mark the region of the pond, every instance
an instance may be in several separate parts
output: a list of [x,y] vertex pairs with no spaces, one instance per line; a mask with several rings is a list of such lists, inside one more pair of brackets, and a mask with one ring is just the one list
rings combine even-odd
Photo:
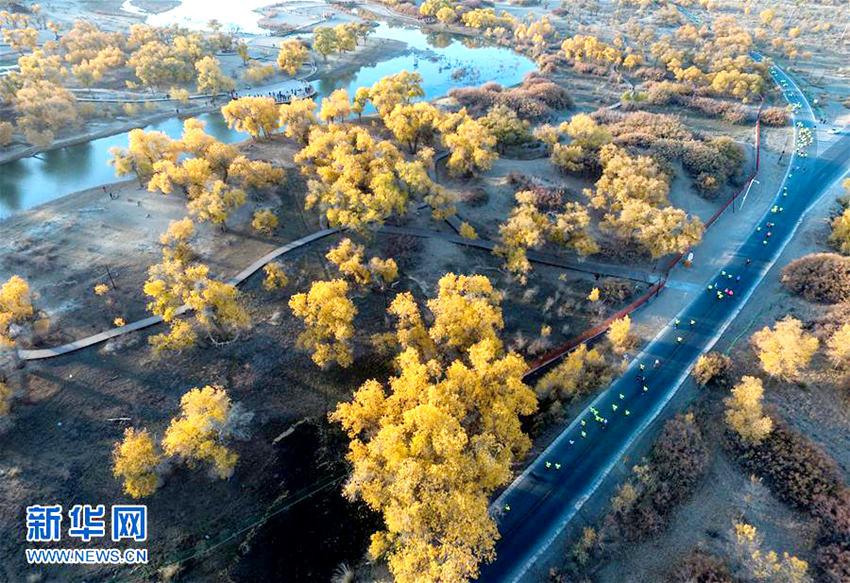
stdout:
[[[451,88],[493,81],[509,86],[520,82],[525,74],[536,69],[532,61],[506,48],[485,45],[476,39],[439,34],[425,34],[418,29],[394,26],[381,22],[374,36],[404,41],[409,49],[406,54],[362,67],[346,75],[324,77],[313,82],[321,97],[338,88],[347,88],[351,94],[359,87],[371,85],[383,77],[405,70],[420,72],[427,100],[445,95]],[[71,193],[116,181],[113,168],[107,164],[109,149],[114,146],[127,146],[127,131],[77,145],[54,150],[31,157],[0,165],[0,218],[13,214]],[[228,129],[219,112],[198,116],[207,123],[207,131],[222,141],[231,142],[244,140],[247,136]],[[175,117],[149,125],[145,129],[162,131],[173,137],[179,137],[183,121]]]

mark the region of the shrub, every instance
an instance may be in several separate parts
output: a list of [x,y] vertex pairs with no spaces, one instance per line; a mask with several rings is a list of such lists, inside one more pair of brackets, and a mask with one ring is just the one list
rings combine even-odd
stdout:
[[700,551],[695,551],[684,560],[675,570],[672,576],[673,583],[736,583],[730,573],[728,568],[723,561],[714,556],[706,554]]
[[820,495],[815,497],[811,509],[813,515],[818,519],[821,526],[821,537],[824,542],[850,544],[850,489],[845,487],[833,496]]
[[840,471],[834,461],[819,448],[803,436],[781,423],[777,423],[773,430],[759,446],[743,449],[743,461],[749,470],[763,477],[769,482],[780,499],[800,509],[810,510],[821,496],[831,498],[837,495],[842,488],[842,483]]
[[567,191],[563,188],[547,188],[540,186],[536,186],[527,190],[532,193],[532,203],[538,210],[545,213],[558,211],[562,209],[564,204],[564,198]]
[[811,302],[839,303],[850,300],[850,257],[845,257],[832,253],[815,253],[803,257],[791,263],[782,270],[781,281],[791,293],[801,296]]
[[770,126],[781,127],[787,125],[789,117],[787,112],[784,108],[774,107],[770,107],[761,111],[760,119],[763,124]]
[[524,88],[516,88],[496,94],[494,99],[495,103],[504,105],[514,110],[523,119],[537,120],[549,114],[551,110],[548,105]]
[[538,74],[527,75],[521,86],[508,89],[495,82],[489,82],[477,87],[454,88],[448,93],[475,118],[483,115],[494,105],[501,104],[512,109],[523,119],[536,120],[548,115],[552,109],[564,109],[572,106],[573,102],[565,89]]
[[709,460],[709,450],[692,414],[684,414],[667,421],[650,454],[648,466],[635,466],[635,472],[639,478],[634,484],[628,483],[622,487],[618,496],[614,501],[614,517],[618,525],[628,539],[637,540],[662,529],[666,523],[666,517],[673,508],[690,496],[706,468]]
[[634,284],[626,280],[608,277],[601,280],[597,286],[600,290],[601,294],[605,301],[616,303],[623,302],[632,296],[635,292]]
[[566,89],[544,78],[537,76],[529,76],[523,84],[527,89],[529,94],[554,109],[559,110],[572,108],[574,103]]
[[419,8],[414,4],[406,2],[402,2],[394,6],[393,10],[400,13],[400,14],[416,18],[420,17]]
[[652,83],[647,91],[647,102],[652,105],[665,105],[673,103],[677,104],[682,102],[681,97],[692,92],[690,88],[685,85],[669,81],[661,81]]
[[823,576],[823,580],[828,583],[845,583],[850,580],[850,546],[846,545],[833,544],[819,547],[817,555],[817,564]]
[[693,414],[679,415],[665,423],[663,430],[655,443],[650,457],[652,469],[657,477],[670,485],[671,504],[681,500],[692,490],[709,460],[709,452],[699,428],[695,421]]
[[726,376],[729,372],[731,368],[731,359],[726,355],[715,352],[710,352],[699,356],[693,369],[692,373],[698,385],[704,386],[717,379],[721,384],[725,384]]
[[747,109],[740,105],[735,104],[727,109],[723,112],[723,118],[727,121],[733,124],[744,124],[750,120],[750,116]]
[[457,195],[458,202],[464,203],[470,206],[477,207],[485,205],[489,200],[489,195],[485,188],[479,187],[473,187],[473,188],[459,192]]

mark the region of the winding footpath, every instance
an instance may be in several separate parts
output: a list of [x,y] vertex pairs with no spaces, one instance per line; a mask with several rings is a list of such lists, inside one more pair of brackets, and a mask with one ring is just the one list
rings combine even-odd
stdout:
[[[57,347],[41,349],[20,349],[17,354],[21,360],[41,360],[66,354],[87,348],[121,336],[157,325],[163,322],[161,316],[153,316],[114,328]],[[574,271],[633,280],[642,283],[647,283],[647,279],[642,272],[620,267],[590,262],[576,262],[545,253],[528,252],[529,261]],[[342,231],[339,227],[319,230],[275,249],[260,258],[227,281],[234,285],[240,285],[270,262],[282,256]],[[471,240],[447,233],[422,229],[388,226],[383,226],[377,232],[387,235],[404,235],[422,238],[438,238],[450,243],[490,251],[496,246],[495,242],[479,239]],[[178,314],[182,314],[189,310],[184,306],[178,310]]]

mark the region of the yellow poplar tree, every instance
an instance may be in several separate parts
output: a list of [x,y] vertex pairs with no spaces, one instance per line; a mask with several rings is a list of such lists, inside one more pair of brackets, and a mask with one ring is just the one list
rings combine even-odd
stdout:
[[234,89],[236,83],[221,71],[220,63],[215,57],[209,56],[205,56],[194,64],[197,71],[197,88],[199,93],[216,95]]
[[413,296],[410,292],[404,292],[396,295],[388,310],[389,314],[395,318],[396,339],[402,351],[412,348],[418,350],[423,359],[427,361],[435,357],[436,353],[436,345],[426,328],[419,309]]
[[271,209],[262,209],[256,211],[253,215],[251,226],[257,231],[264,234],[271,234],[274,229],[278,226],[279,221],[277,216]]
[[381,116],[384,117],[398,105],[410,104],[412,100],[423,97],[425,93],[422,87],[422,76],[418,73],[404,70],[396,74],[382,78],[369,89],[369,98]]
[[420,145],[427,142],[435,130],[440,116],[439,112],[432,104],[425,102],[418,102],[411,104],[397,104],[383,119],[385,125],[399,141],[407,145],[411,153],[415,153]]
[[536,392],[541,399],[549,399],[568,400],[587,392],[592,388],[606,384],[611,378],[606,370],[605,359],[601,352],[596,348],[588,350],[586,344],[581,344],[567,355],[563,361],[541,378],[536,387]]
[[309,194],[306,198],[307,210],[317,205],[332,226],[340,226],[361,230],[370,225],[383,223],[389,216],[405,212],[409,192],[434,187],[420,163],[418,172],[410,173],[416,162],[406,162],[394,144],[386,140],[376,140],[365,128],[331,123],[326,126],[318,125],[311,129],[307,145],[295,157],[295,162],[302,165],[302,172],[312,176],[308,183]]
[[124,492],[134,498],[141,498],[153,494],[159,485],[160,481],[156,469],[161,460],[161,456],[157,451],[152,438],[146,429],[138,430],[131,427],[125,430],[123,440],[115,444],[112,455],[113,459],[113,475],[117,478],[122,479]]
[[279,48],[277,60],[277,64],[280,69],[290,75],[295,75],[301,68],[303,64],[309,57],[309,51],[303,43],[294,39],[290,39],[282,42]]
[[[850,254],[850,207],[846,207],[842,213],[834,218],[831,223],[831,232],[829,238],[829,243],[839,250],[842,254]],[[850,179],[846,179],[843,184],[846,192],[850,193]]]
[[741,522],[734,522],[733,537],[733,550],[744,567],[749,580],[789,583],[811,583],[812,579],[808,572],[808,563],[786,552],[780,556],[776,551],[763,549],[761,539],[754,526]]
[[725,416],[727,424],[747,443],[754,445],[759,445],[772,430],[773,424],[771,418],[763,414],[762,402],[763,398],[763,385],[760,378],[749,376],[743,376],[741,380],[732,390],[732,395],[725,400],[726,409]]
[[497,139],[483,124],[469,116],[460,123],[453,132],[443,135],[443,143],[451,153],[447,162],[450,173],[461,176],[472,176],[489,169],[498,156],[495,150]]
[[316,106],[315,102],[311,99],[307,98],[296,98],[286,104],[282,104],[279,108],[279,125],[284,128],[283,134],[288,138],[295,139],[304,145],[307,141],[311,127],[317,123],[317,119],[315,114]]
[[35,318],[35,312],[32,302],[32,296],[29,285],[23,278],[13,275],[0,286],[0,348],[12,345],[14,340],[10,337],[10,327],[16,324],[20,325]]
[[768,374],[786,380],[793,380],[799,377],[800,370],[807,367],[812,357],[817,350],[819,343],[817,338],[803,332],[801,322],[791,316],[787,316],[775,324],[773,329],[766,327],[752,335],[751,342],[755,348],[763,370]]
[[272,262],[265,265],[263,269],[265,274],[265,277],[262,284],[265,290],[270,291],[284,287],[289,284],[289,280],[285,273],[283,266],[277,262]]
[[193,467],[196,463],[209,463],[214,474],[223,479],[229,478],[233,472],[239,456],[227,448],[224,443],[228,421],[233,409],[230,398],[221,386],[206,386],[201,389],[193,388],[181,397],[181,415],[172,419],[162,441],[163,449],[166,455],[179,457]]
[[318,118],[325,122],[342,121],[349,117],[352,111],[348,93],[346,89],[338,89],[330,93],[327,98],[323,98],[321,102]]
[[244,190],[233,188],[220,180],[216,180],[210,187],[203,188],[200,193],[188,202],[187,209],[201,221],[208,221],[214,224],[223,224],[232,211],[246,202],[247,195]]
[[280,128],[279,109],[274,99],[270,97],[242,97],[231,101],[221,108],[221,112],[229,127],[248,134],[254,138],[267,137]]
[[613,347],[616,353],[621,354],[628,348],[631,342],[630,326],[631,322],[629,315],[626,315],[621,318],[615,319],[611,324],[607,333],[607,336]]
[[334,362],[346,369],[353,361],[351,343],[354,333],[353,319],[358,312],[352,301],[347,297],[348,283],[341,279],[313,282],[308,292],[293,295],[289,301],[289,306],[295,316],[304,321],[305,329],[297,338],[298,348],[312,352],[311,358],[318,366],[323,368]]
[[[493,559],[498,531],[487,509],[494,490],[512,479],[511,466],[527,452],[531,441],[522,432],[519,416],[530,414],[537,407],[533,391],[522,382],[526,364],[517,354],[505,354],[495,331],[503,326],[499,298],[486,277],[445,275],[440,282],[440,295],[427,303],[436,317],[431,330],[427,332],[410,293],[397,295],[390,312],[398,318],[397,337],[403,350],[396,360],[397,374],[385,386],[376,380],[366,381],[356,393],[352,402],[339,404],[331,419],[340,423],[351,439],[348,458],[354,469],[343,491],[350,498],[361,498],[369,507],[382,513],[385,528],[371,537],[370,554],[373,558],[385,557],[395,581],[405,583],[424,581],[464,581],[477,576],[480,561]],[[435,339],[442,354],[436,354]]]
[[112,159],[108,162],[115,167],[117,176],[123,176],[132,173],[136,174],[140,184],[150,179],[154,172],[154,164],[164,159],[176,163],[179,152],[172,139],[163,132],[157,131],[146,132],[138,128],[130,131],[128,135],[128,148],[109,148]]
[[363,262],[365,250],[363,246],[356,244],[349,238],[344,238],[338,245],[333,248],[326,254],[326,258],[337,267],[342,274],[351,278],[356,284],[365,285],[371,283],[371,274],[366,266]]
[[827,341],[827,355],[836,366],[845,366],[850,365],[850,323],[844,323],[841,327],[832,334]]
[[190,241],[195,233],[194,223],[190,218],[186,217],[178,221],[171,221],[168,230],[160,236],[160,242],[162,246],[163,257],[167,260],[175,260],[186,264],[192,257],[193,252],[190,245]]
[[428,307],[435,317],[429,333],[434,341],[459,350],[464,350],[474,343],[486,339],[494,339],[498,337],[498,331],[504,327],[500,305],[502,298],[501,293],[494,289],[489,279],[482,275],[457,275],[453,273],[447,273],[438,281],[438,296],[427,301]]

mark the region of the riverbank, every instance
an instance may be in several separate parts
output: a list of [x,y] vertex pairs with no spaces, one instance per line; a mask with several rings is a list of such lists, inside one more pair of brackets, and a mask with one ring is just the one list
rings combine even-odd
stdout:
[[[0,155],[0,165],[51,151],[85,143],[97,139],[127,132],[131,130],[176,117],[192,117],[219,110],[226,101],[218,100],[212,103],[206,101],[197,105],[186,105],[174,102],[174,109],[151,114],[134,116],[111,123],[95,122],[81,128],[79,132],[58,139],[51,146],[44,148],[33,146],[20,145],[4,148]],[[306,81],[314,77],[320,82],[331,73],[336,77],[343,76],[364,66],[369,66],[392,57],[404,54],[406,47],[404,43],[395,40],[379,38],[369,38],[354,51],[321,63],[310,74],[297,78]],[[249,93],[263,94],[267,88],[275,86],[278,82],[270,85],[242,90]]]
[[[177,194],[165,196],[150,192],[131,179],[72,193],[9,217],[2,221],[4,237],[0,244],[0,282],[15,274],[23,275],[40,295],[37,306],[49,315],[53,332],[48,344],[84,336],[112,326],[115,317],[130,321],[146,316],[145,299],[140,292],[148,267],[160,260],[159,234],[168,229],[169,223],[186,215],[186,198]],[[219,277],[231,277],[252,261],[275,247],[319,228],[315,217],[306,217],[301,211],[303,204],[298,194],[304,191],[303,179],[290,161],[296,147],[282,140],[267,144],[256,144],[247,140],[238,146],[249,157],[274,158],[274,162],[287,166],[287,178],[274,193],[262,200],[252,199],[229,219],[226,233],[211,225],[199,225],[195,245],[200,255],[209,259],[211,270]],[[260,236],[250,228],[251,217],[256,208],[275,207],[281,223],[271,237]],[[92,290],[98,282],[116,287],[104,296],[96,296]]]

